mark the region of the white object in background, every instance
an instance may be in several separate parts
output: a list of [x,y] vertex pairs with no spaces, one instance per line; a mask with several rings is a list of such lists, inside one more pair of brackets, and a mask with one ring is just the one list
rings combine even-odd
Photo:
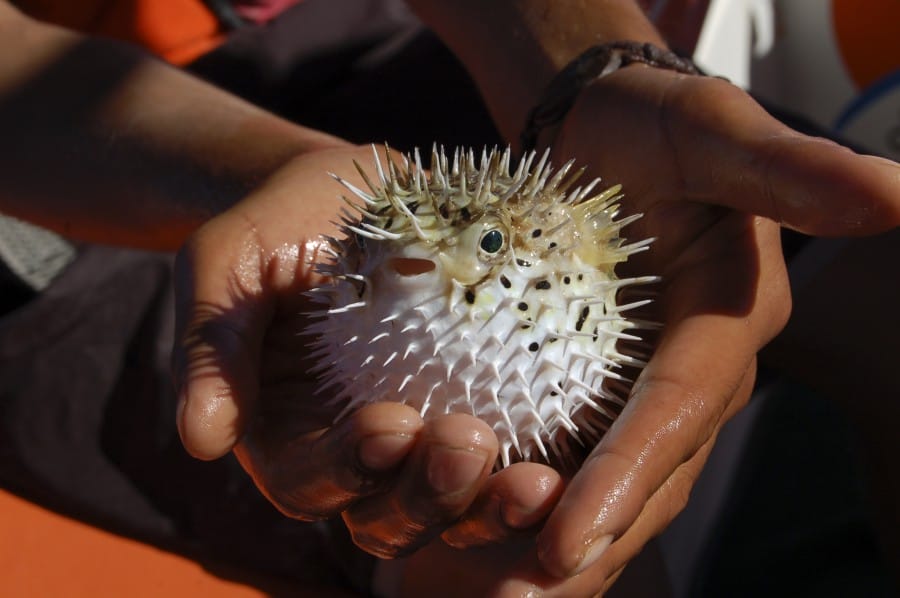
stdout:
[[858,92],[845,69],[835,34],[830,0],[775,0],[778,18],[778,41],[761,63],[771,74],[767,77],[761,77],[753,82],[753,89],[763,97],[792,112],[806,116],[827,129],[831,128],[841,110]]
[[[752,90],[761,97],[791,112],[805,116],[824,128],[871,151],[896,160],[900,159],[900,22],[896,18],[898,5],[885,1],[852,2],[848,0],[774,0],[777,22],[778,37],[770,52],[753,65]],[[870,51],[860,52],[859,47],[867,45]]]
[[727,77],[733,83],[746,89],[750,87],[750,69],[752,56],[764,55],[771,48],[774,38],[774,17],[771,0],[711,0],[709,6],[693,57],[696,64],[709,74]]

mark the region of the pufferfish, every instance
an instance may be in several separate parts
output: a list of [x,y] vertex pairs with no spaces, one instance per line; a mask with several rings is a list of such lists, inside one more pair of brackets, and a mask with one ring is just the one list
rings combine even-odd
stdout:
[[610,389],[608,381],[624,381],[622,367],[643,367],[644,358],[622,348],[620,341],[640,341],[633,331],[652,324],[627,318],[625,313],[650,301],[618,302],[623,288],[658,281],[654,276],[619,278],[614,269],[631,255],[648,248],[653,238],[627,244],[619,233],[640,214],[618,219],[621,186],[613,186],[595,194],[599,179],[581,187],[574,186],[585,169],[573,171],[573,160],[554,171],[547,154],[528,153],[513,170],[510,150],[484,150],[477,161],[473,151],[455,150],[450,161],[443,149],[433,149],[430,173],[423,168],[419,152],[383,164],[375,152],[376,182],[356,163],[368,189],[364,190],[332,174],[356,199],[347,198],[341,225],[345,237],[328,239],[327,262],[317,266],[329,281],[309,294],[319,305],[308,328],[322,391],[331,392],[343,415],[374,401],[399,401],[414,407],[425,418],[451,413],[473,414],[492,427],[500,443],[499,467],[521,460],[566,460],[573,438],[581,443],[600,437],[624,404],[623,392]]

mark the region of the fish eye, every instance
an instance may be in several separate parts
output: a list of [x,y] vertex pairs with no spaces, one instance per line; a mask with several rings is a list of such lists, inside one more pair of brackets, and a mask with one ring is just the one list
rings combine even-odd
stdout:
[[505,242],[504,234],[499,229],[490,229],[483,234],[478,245],[485,253],[493,255],[501,251]]

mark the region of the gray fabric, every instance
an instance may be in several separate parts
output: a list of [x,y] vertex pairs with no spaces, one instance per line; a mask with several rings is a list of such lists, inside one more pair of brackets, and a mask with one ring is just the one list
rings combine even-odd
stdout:
[[0,260],[26,285],[34,291],[44,290],[74,259],[76,253],[73,245],[57,234],[6,215],[0,214]]

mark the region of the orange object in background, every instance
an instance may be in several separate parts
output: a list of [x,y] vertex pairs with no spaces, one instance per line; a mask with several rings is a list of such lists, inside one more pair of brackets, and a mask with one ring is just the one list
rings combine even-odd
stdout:
[[0,489],[0,596],[45,597],[65,596],[69,598],[114,596],[143,597],[214,596],[218,598],[257,598],[268,594],[250,586],[217,578],[192,561],[135,541],[116,536],[41,508]]
[[14,4],[25,13],[36,19],[86,33],[132,42],[174,64],[184,65],[216,47],[224,40],[225,34],[217,18],[201,0],[22,0],[14,0]]
[[103,598],[107,597],[150,598],[166,597],[258,598],[275,595],[317,598],[347,596],[339,590],[297,586],[281,579],[264,578],[242,571],[236,572],[227,579],[217,576],[190,559],[126,538],[115,535],[46,510],[0,489],[0,596],[36,598]]
[[896,0],[868,0],[864,3],[854,0],[832,0],[832,19],[840,52],[848,73],[859,89],[864,90],[889,74],[900,70],[900,3]]

